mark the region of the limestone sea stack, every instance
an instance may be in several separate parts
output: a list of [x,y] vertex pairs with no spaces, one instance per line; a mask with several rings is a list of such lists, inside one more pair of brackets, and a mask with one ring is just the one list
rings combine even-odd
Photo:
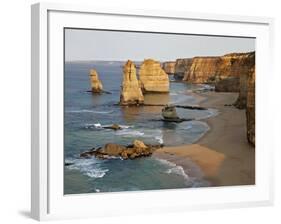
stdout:
[[152,59],[147,59],[141,64],[139,72],[139,79],[141,87],[143,93],[152,92],[165,93],[169,92],[169,78],[167,74],[161,67],[161,63]]
[[144,102],[144,97],[142,93],[136,73],[136,67],[134,63],[131,61],[129,59],[123,67],[123,78],[121,90],[120,100],[120,104],[123,105],[136,105],[143,104]]
[[172,61],[167,61],[169,62],[164,62],[162,65],[163,70],[169,75],[174,75],[175,71],[175,66],[176,62]]
[[91,69],[90,72],[89,76],[90,76],[91,87],[91,91],[94,93],[101,93],[103,90],[103,86],[100,80],[99,79],[97,71],[95,69]]
[[192,63],[192,58],[186,58],[182,59],[177,59],[175,64],[175,68],[174,77],[176,80],[183,80],[184,76],[184,74],[188,71],[189,71],[190,68]]
[[247,99],[246,112],[247,130],[247,138],[249,143],[253,145],[255,145],[255,69],[252,69],[248,77],[248,84]]

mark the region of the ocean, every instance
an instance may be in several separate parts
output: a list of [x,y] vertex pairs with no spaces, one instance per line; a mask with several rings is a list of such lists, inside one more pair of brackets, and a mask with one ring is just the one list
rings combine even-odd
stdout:
[[[66,62],[64,78],[64,153],[65,163],[71,164],[64,168],[64,194],[73,194],[107,192],[151,190],[184,188],[208,186],[208,182],[200,176],[192,176],[184,171],[182,167],[162,159],[151,157],[140,158],[133,160],[122,160],[118,158],[106,160],[101,160],[94,158],[87,159],[79,158],[79,154],[94,147],[102,146],[108,143],[114,143],[126,145],[132,143],[136,138],[148,144],[162,143],[166,146],[174,146],[194,143],[206,133],[209,129],[208,125],[201,119],[215,115],[216,111],[211,109],[205,110],[193,110],[177,108],[178,115],[182,118],[191,118],[196,120],[179,123],[166,123],[158,121],[161,117],[161,107],[157,106],[141,107],[121,107],[117,105],[119,101],[122,78],[122,68],[123,62],[94,62]],[[209,88],[208,86],[187,84],[180,82],[170,82],[170,94],[145,94],[145,103],[154,104],[166,104],[170,103],[186,105],[197,105],[200,99],[191,91]],[[103,84],[104,90],[112,94],[93,95],[90,91],[89,70],[93,68],[96,69]],[[124,129],[117,131],[103,129],[102,125],[110,125],[116,123]],[[195,163],[190,162],[191,169],[199,169]]]

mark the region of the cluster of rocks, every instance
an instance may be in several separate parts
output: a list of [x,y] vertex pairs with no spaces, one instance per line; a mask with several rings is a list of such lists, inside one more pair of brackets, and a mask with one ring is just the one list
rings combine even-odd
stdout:
[[123,68],[123,78],[120,97],[120,105],[140,105],[144,103],[144,94],[149,92],[152,93],[165,93],[169,92],[169,79],[167,74],[161,67],[161,63],[152,59],[146,59],[141,65],[139,71],[139,81],[137,78],[137,73],[135,64],[129,60],[126,63]]
[[85,158],[89,158],[93,156],[100,159],[107,159],[114,158],[118,157],[126,160],[127,159],[137,159],[135,158],[150,156],[155,150],[160,148],[164,146],[162,145],[147,145],[143,143],[143,142],[139,140],[134,140],[133,144],[125,146],[117,144],[109,143],[102,147],[95,149],[94,147],[92,150],[84,152],[80,154],[80,157]]
[[[239,96],[237,100],[234,104],[238,109],[246,109],[247,125],[247,133],[248,139],[251,144],[255,144],[255,117],[254,113],[255,107],[255,52],[249,52],[247,53],[234,53],[221,56],[207,57],[199,57],[179,59],[172,61],[161,63],[152,59],[145,59],[139,67],[138,77],[137,74],[137,69],[135,64],[129,60],[123,65],[123,78],[120,96],[120,105],[144,105],[144,93],[165,93],[169,92],[169,79],[168,74],[173,74],[175,79],[185,81],[189,83],[214,83],[216,92],[239,92]],[[91,90],[94,93],[103,93],[103,87],[95,69],[90,70]],[[165,121],[178,121],[180,118],[176,115],[175,108],[171,107],[165,107],[161,113]],[[119,130],[120,127],[107,127],[114,130]]]

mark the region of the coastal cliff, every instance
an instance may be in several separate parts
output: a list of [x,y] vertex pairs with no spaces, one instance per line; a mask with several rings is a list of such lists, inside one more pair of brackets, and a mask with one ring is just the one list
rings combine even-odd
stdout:
[[256,53],[252,52],[251,53],[247,55],[248,56],[244,58],[243,63],[240,64],[240,80],[239,89],[240,89],[238,98],[234,104],[237,108],[241,109],[245,109],[246,107],[247,102],[248,84],[248,79],[251,74],[252,74],[253,70],[255,67],[255,54]]
[[184,74],[188,71],[189,71],[190,68],[192,63],[192,58],[187,58],[183,59],[177,59],[175,65],[175,67],[174,78],[178,80],[183,80],[184,76]]
[[218,75],[218,71],[221,63],[221,58],[219,57],[194,57],[192,60],[192,65],[191,63],[190,69],[185,72],[183,80],[188,82],[191,83],[206,83],[214,81],[216,81]]
[[192,83],[215,83],[220,80],[230,77],[238,77],[245,73],[249,72],[249,71],[254,65],[250,59],[254,58],[255,52],[250,52],[246,53],[235,53],[227,54],[223,56],[219,57],[193,57],[191,65],[187,71],[186,69],[183,80]]
[[129,59],[123,67],[123,78],[121,91],[120,100],[120,104],[123,105],[134,105],[143,104],[144,100],[144,97],[140,88],[136,73],[136,67],[134,63],[131,61]]
[[147,59],[141,64],[139,72],[139,80],[143,93],[150,92],[157,92],[162,93],[169,92],[169,79],[167,73],[161,68],[161,64],[159,62],[152,59]]
[[224,79],[223,79],[217,82],[216,81],[215,87],[215,91],[218,92],[239,92],[240,90],[240,81],[239,77],[229,77]]
[[91,69],[90,72],[89,77],[90,75],[91,91],[94,93],[101,93],[103,91],[103,87],[101,81],[99,79],[97,71],[95,69]]
[[247,129],[247,136],[248,142],[252,144],[253,145],[255,145],[255,69],[252,69],[250,73],[247,80],[248,86],[247,98],[246,111]]
[[165,61],[162,65],[163,70],[169,75],[173,75],[175,72],[175,66],[176,62],[170,61],[166,62]]

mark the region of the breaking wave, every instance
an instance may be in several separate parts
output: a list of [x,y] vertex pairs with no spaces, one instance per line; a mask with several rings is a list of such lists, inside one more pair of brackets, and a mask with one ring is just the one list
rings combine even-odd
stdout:
[[186,174],[182,166],[179,166],[176,164],[166,160],[157,158],[156,160],[157,160],[161,163],[169,167],[165,172],[165,173],[170,174],[174,174],[179,175],[184,177],[184,179],[188,180],[189,178],[188,174]]
[[74,170],[78,170],[83,174],[88,176],[92,178],[100,178],[104,177],[109,170],[101,167],[101,163],[100,163],[94,158],[90,158],[92,159],[69,159],[65,162],[72,164],[68,166],[67,165],[67,169]]

